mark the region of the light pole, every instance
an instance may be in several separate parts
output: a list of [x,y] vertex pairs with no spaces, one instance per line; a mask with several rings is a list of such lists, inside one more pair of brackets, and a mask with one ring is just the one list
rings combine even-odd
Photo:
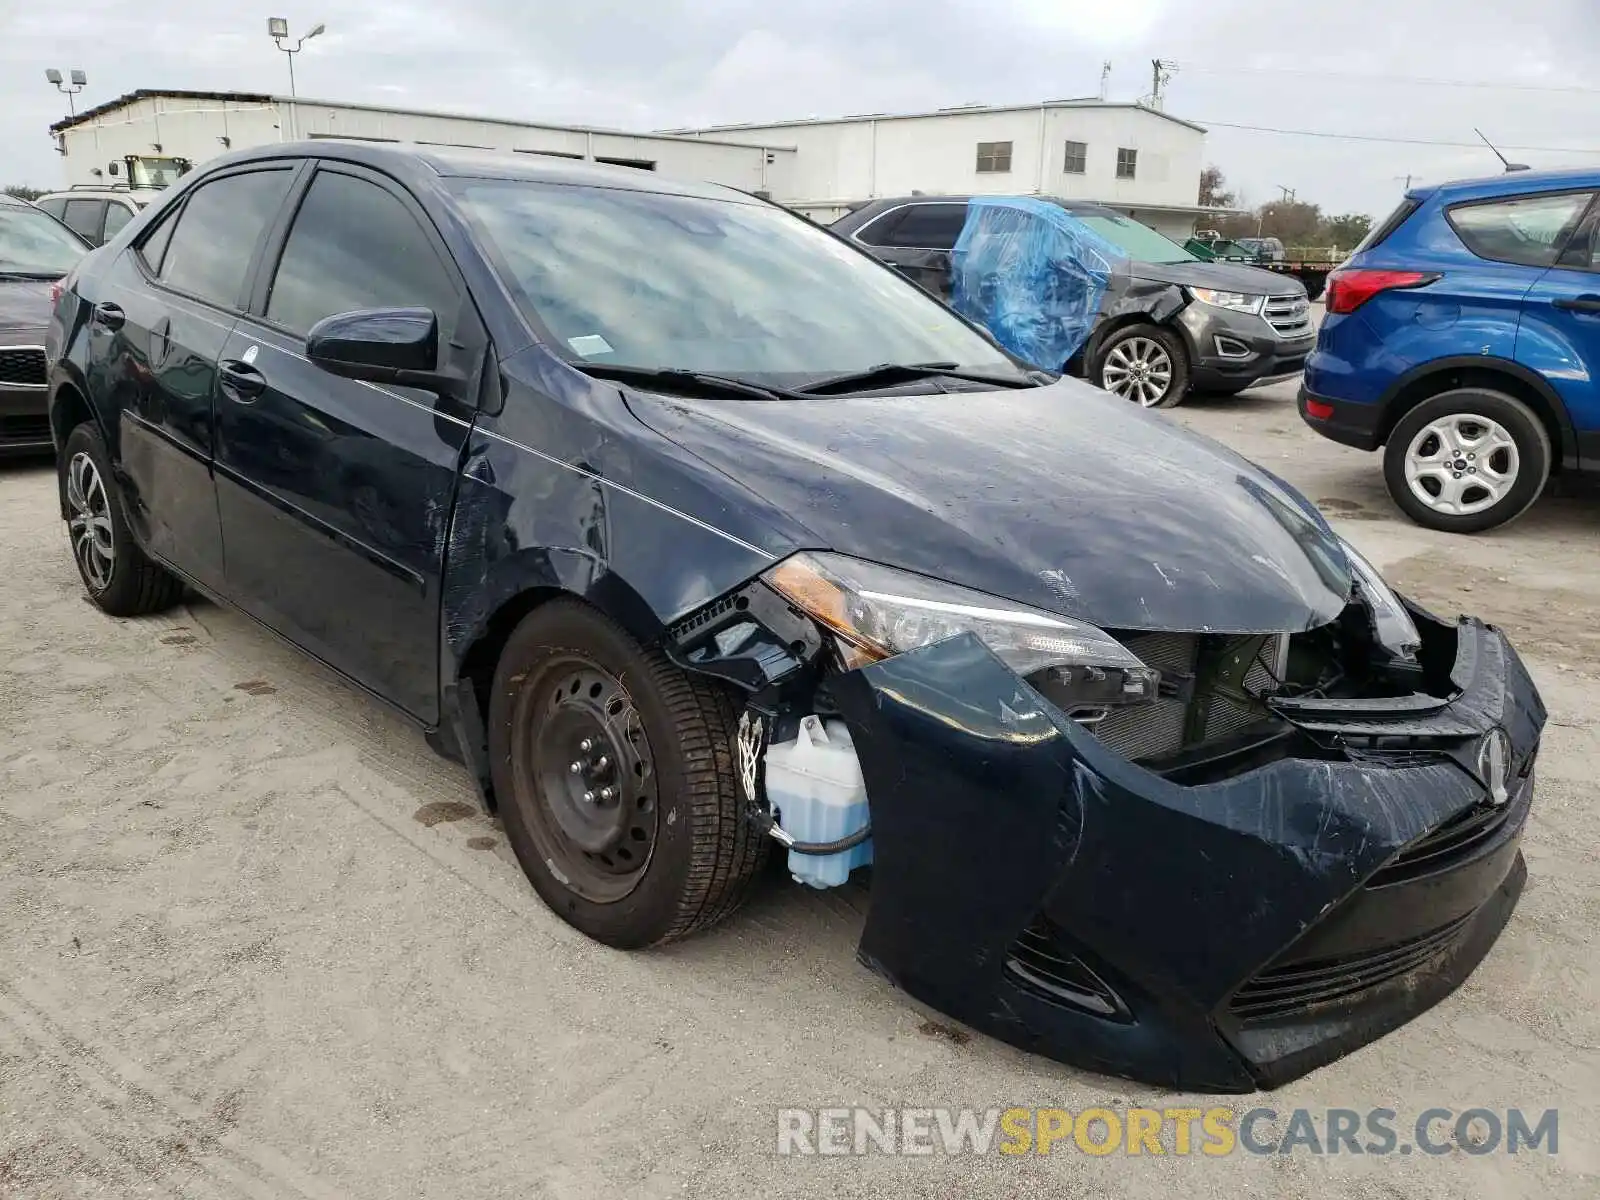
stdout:
[[[295,54],[300,52],[305,42],[318,36],[325,32],[325,24],[319,22],[291,46],[285,44],[289,37],[288,21],[283,17],[270,17],[267,22],[268,32],[278,49],[284,52],[288,58],[291,96],[290,114],[292,127],[294,123],[294,103],[297,98],[293,59]],[[297,128],[292,131],[297,137]]]
[[72,69],[69,74],[69,81],[64,81],[61,70],[50,68],[45,71],[47,80],[68,97],[70,115],[75,118],[75,103],[73,97],[83,89],[87,82],[85,72],[80,69]]

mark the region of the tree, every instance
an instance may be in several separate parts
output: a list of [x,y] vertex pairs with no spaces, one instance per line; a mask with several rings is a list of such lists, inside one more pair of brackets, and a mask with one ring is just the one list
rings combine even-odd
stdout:
[[44,190],[34,188],[24,185],[8,185],[3,189],[6,195],[26,201],[33,201],[45,194]]
[[1226,181],[1221,169],[1213,165],[1205,167],[1200,177],[1198,203],[1203,206],[1211,207],[1232,208],[1236,203],[1236,195],[1230,190],[1226,190]]
[[1278,238],[1285,246],[1309,246],[1316,243],[1323,222],[1320,206],[1300,201],[1279,200],[1262,205],[1257,214],[1261,236]]
[[1372,224],[1371,218],[1365,214],[1349,213],[1338,216],[1326,218],[1318,240],[1346,251],[1354,248],[1370,231]]

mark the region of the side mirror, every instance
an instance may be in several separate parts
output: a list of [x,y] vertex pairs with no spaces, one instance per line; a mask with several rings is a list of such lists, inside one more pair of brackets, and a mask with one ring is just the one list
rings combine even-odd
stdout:
[[307,334],[306,351],[308,359],[321,369],[341,377],[446,392],[452,391],[461,379],[456,373],[439,369],[438,317],[427,308],[374,308],[332,315],[317,322]]

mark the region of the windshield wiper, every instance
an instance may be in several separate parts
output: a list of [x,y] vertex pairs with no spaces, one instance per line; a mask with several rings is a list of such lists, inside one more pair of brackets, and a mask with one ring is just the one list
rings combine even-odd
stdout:
[[571,366],[594,377],[638,384],[647,387],[654,385],[680,391],[686,389],[696,392],[710,392],[754,397],[767,400],[794,399],[801,397],[799,393],[732,377],[677,368],[653,368],[619,364],[587,362],[573,362]]
[[960,370],[956,362],[926,362],[922,363],[885,363],[861,370],[823,378],[796,388],[796,392],[808,395],[826,394],[839,391],[858,390],[927,378],[947,377],[1007,388],[1039,387],[1038,381],[1030,376],[1004,377]]

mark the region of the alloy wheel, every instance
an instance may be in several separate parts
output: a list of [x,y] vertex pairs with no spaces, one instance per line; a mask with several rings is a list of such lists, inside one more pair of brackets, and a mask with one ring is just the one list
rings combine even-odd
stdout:
[[1502,500],[1516,484],[1521,459],[1514,439],[1502,425],[1488,418],[1465,412],[1440,417],[1422,428],[1411,441],[1404,460],[1406,482],[1412,495],[1429,509],[1449,516],[1465,516],[1482,512]]
[[66,474],[66,497],[70,513],[68,522],[74,557],[85,581],[94,592],[104,592],[110,585],[115,563],[115,544],[107,492],[93,459],[87,452],[79,451],[69,462]]
[[1172,385],[1173,365],[1167,350],[1152,338],[1135,336],[1118,343],[1107,355],[1102,368],[1103,385],[1106,390],[1148,408],[1158,406]]
[[632,893],[652,859],[657,833],[657,780],[652,752],[639,714],[624,684],[587,656],[570,650],[552,658],[527,686],[524,733],[513,756],[516,796],[539,852],[571,891],[594,903],[614,903]]

